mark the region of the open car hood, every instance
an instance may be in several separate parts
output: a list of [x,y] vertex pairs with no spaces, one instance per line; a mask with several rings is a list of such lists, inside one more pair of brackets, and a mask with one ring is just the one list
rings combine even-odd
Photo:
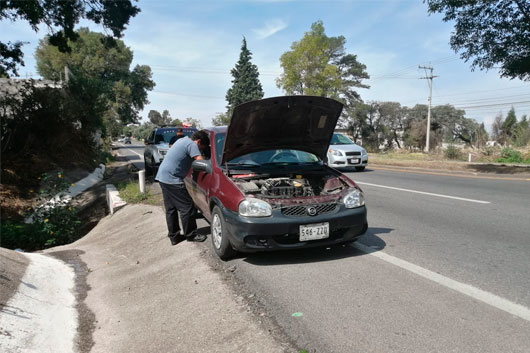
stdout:
[[312,96],[283,96],[249,102],[240,105],[235,108],[227,130],[224,146],[222,160],[223,164],[235,158],[249,153],[273,149],[292,149],[306,151],[324,159],[335,127],[342,110],[343,105],[339,102],[329,98]]

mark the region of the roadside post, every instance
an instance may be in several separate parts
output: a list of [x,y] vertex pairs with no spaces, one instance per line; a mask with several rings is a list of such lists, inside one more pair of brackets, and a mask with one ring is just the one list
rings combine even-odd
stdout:
[[139,180],[139,187],[140,191],[142,194],[145,193],[145,170],[141,170],[138,172]]
[[472,160],[472,154],[470,153],[468,153],[468,162],[471,162]]

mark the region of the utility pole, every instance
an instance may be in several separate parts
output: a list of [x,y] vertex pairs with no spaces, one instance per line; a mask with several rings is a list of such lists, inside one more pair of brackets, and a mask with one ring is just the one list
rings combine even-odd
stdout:
[[[429,86],[430,90],[429,100],[428,111],[427,124],[426,141],[425,152],[429,153],[430,145],[430,129],[431,123],[430,125],[431,116],[432,94],[433,77],[434,78],[439,76],[433,76],[433,68],[431,67],[422,66],[418,66],[418,68],[423,69],[425,69],[426,77],[422,77],[419,79],[427,79],[428,81]],[[430,70],[430,75],[427,74],[427,70]]]

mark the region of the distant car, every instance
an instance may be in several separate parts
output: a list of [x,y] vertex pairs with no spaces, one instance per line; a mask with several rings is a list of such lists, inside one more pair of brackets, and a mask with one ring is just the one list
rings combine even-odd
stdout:
[[184,182],[195,204],[210,223],[213,249],[220,258],[225,260],[233,256],[236,251],[247,252],[308,248],[350,243],[358,239],[367,229],[367,214],[362,190],[350,179],[323,162],[334,128],[342,110],[342,104],[329,98],[302,96],[285,96],[249,102],[236,107],[228,127],[216,127],[209,129],[211,159],[195,160]]
[[[157,127],[152,131],[147,139],[145,139],[144,158],[145,170],[147,175],[155,174],[157,170],[166,154],[169,148],[169,143],[172,137],[176,135],[177,129],[180,127]],[[191,136],[198,129],[191,127],[182,127],[185,136]]]
[[131,144],[131,139],[130,137],[126,137],[123,139],[123,143],[126,144]]
[[327,153],[327,164],[331,167],[339,169],[355,168],[358,171],[363,171],[368,163],[368,155],[366,150],[362,147],[356,144],[345,135],[338,133],[333,133]]

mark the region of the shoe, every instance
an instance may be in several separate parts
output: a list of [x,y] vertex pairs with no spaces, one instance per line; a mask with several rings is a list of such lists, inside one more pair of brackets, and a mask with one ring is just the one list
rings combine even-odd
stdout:
[[175,234],[177,235],[169,236],[168,236],[171,242],[171,244],[172,246],[176,245],[184,240],[185,238],[184,236],[180,234]]
[[207,238],[208,237],[204,234],[197,234],[197,233],[195,234],[190,236],[186,238],[187,241],[194,242],[204,242]]

